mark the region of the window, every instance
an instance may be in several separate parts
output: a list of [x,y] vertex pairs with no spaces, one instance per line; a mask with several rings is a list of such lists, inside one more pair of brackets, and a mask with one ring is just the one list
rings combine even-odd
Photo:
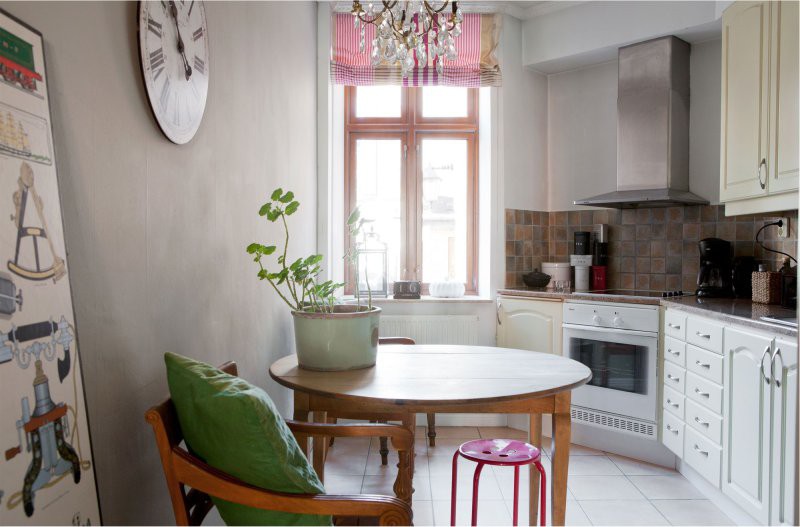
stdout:
[[[478,89],[443,87],[406,88],[390,86],[370,87],[347,87],[345,91],[345,207],[346,217],[358,205],[363,217],[371,221],[367,227],[387,246],[387,267],[389,283],[399,280],[421,280],[426,294],[429,282],[450,279],[463,282],[468,293],[477,293]],[[352,283],[349,267],[346,282]]]

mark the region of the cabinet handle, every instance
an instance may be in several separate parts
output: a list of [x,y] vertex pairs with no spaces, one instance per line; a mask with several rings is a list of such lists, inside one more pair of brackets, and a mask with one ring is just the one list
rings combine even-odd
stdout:
[[701,367],[703,368],[710,369],[710,367],[711,365],[707,363],[701,363],[698,359],[696,362],[696,365]]
[[668,327],[679,330],[681,329],[681,327],[680,325],[676,325],[672,323],[667,323]]
[[672,402],[671,399],[667,399],[667,403],[675,408],[679,408],[680,406],[679,404],[675,403]]
[[766,177],[764,181],[762,181],[762,176],[761,178],[762,169],[761,171],[762,166],[766,169],[767,167],[765,158],[762,158],[761,162],[759,163],[757,171],[758,181],[761,189],[765,189],[766,185]]
[[694,450],[698,452],[702,455],[708,457],[709,453],[708,451],[701,450],[699,446],[696,443],[694,446]]
[[700,391],[699,388],[695,388],[695,393],[702,397],[708,398],[710,397],[710,393]]
[[497,323],[498,325],[502,325],[502,323],[500,317],[500,313],[502,306],[501,302],[498,301],[497,305],[496,314]]
[[674,429],[669,425],[667,425],[666,428],[669,431],[677,435],[680,432],[676,429]]
[[679,377],[675,377],[671,374],[668,374],[667,377],[670,380],[672,380],[676,382],[680,382],[680,378]]
[[[781,358],[781,370],[783,365],[783,361],[780,348],[777,348],[775,352],[772,356],[770,363],[770,370],[771,376],[777,388],[781,388],[781,382],[779,378],[780,377],[776,377],[774,367],[775,363],[775,359],[779,357]],[[778,371],[780,372],[780,368]]]
[[673,351],[671,348],[668,348],[667,351],[671,354],[677,357],[680,356],[680,352]]
[[710,334],[705,334],[698,331],[696,333],[697,336],[703,338],[708,339],[712,338]]
[[761,374],[763,378],[767,385],[771,384],[771,380],[770,379],[766,374],[764,370],[764,365],[763,361],[765,356],[770,352],[770,346],[767,346],[762,354],[761,358],[760,359],[760,368]]
[[695,422],[696,422],[702,426],[709,427],[710,424],[711,423],[700,420],[699,417],[694,417]]

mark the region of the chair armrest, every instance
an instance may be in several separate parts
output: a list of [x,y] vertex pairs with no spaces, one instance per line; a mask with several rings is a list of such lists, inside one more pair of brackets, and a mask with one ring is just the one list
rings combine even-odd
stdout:
[[412,513],[409,505],[401,500],[393,497],[380,495],[338,495],[316,494],[295,494],[272,491],[248,484],[208,465],[178,447],[173,447],[172,469],[180,481],[200,492],[225,500],[251,507],[267,510],[292,513],[340,516],[362,516],[379,518],[379,525],[411,525]]
[[411,432],[402,426],[379,423],[347,424],[331,424],[313,423],[290,420],[285,420],[292,433],[310,436],[341,437],[389,437],[392,441],[393,446],[398,450],[412,450],[414,438]]

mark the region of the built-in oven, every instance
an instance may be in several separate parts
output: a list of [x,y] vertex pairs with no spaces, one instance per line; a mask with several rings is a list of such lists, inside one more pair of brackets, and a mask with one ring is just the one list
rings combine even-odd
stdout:
[[593,373],[592,379],[585,385],[573,391],[572,405],[593,414],[585,420],[607,423],[631,418],[630,424],[616,422],[613,428],[625,427],[630,428],[640,421],[655,424],[657,417],[657,398],[658,306],[602,303],[566,302],[564,308],[563,337],[563,355],[586,365]]

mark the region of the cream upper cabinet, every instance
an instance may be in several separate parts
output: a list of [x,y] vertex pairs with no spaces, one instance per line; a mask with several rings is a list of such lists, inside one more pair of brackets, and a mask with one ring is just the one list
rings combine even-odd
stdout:
[[726,201],[766,195],[768,134],[769,38],[770,2],[737,2],[727,9],[723,16],[722,41],[722,98],[721,121],[721,200]]
[[793,1],[767,2],[736,2],[724,11],[722,22],[722,39],[720,199],[726,203],[726,214],[769,212],[797,208],[798,171],[800,167],[798,93],[798,3]]
[[798,82],[800,57],[798,53],[798,24],[800,16],[799,4],[795,1],[772,2],[772,27],[771,36],[773,66],[770,77],[771,89],[771,114],[774,120],[774,125],[770,127],[770,159],[768,188],[770,193],[789,191],[798,189],[798,172],[800,168],[800,137],[798,137],[798,123],[800,119],[798,108]]
[[560,300],[534,299],[502,296],[497,299],[497,346],[502,347],[561,354],[562,336],[563,304]]

